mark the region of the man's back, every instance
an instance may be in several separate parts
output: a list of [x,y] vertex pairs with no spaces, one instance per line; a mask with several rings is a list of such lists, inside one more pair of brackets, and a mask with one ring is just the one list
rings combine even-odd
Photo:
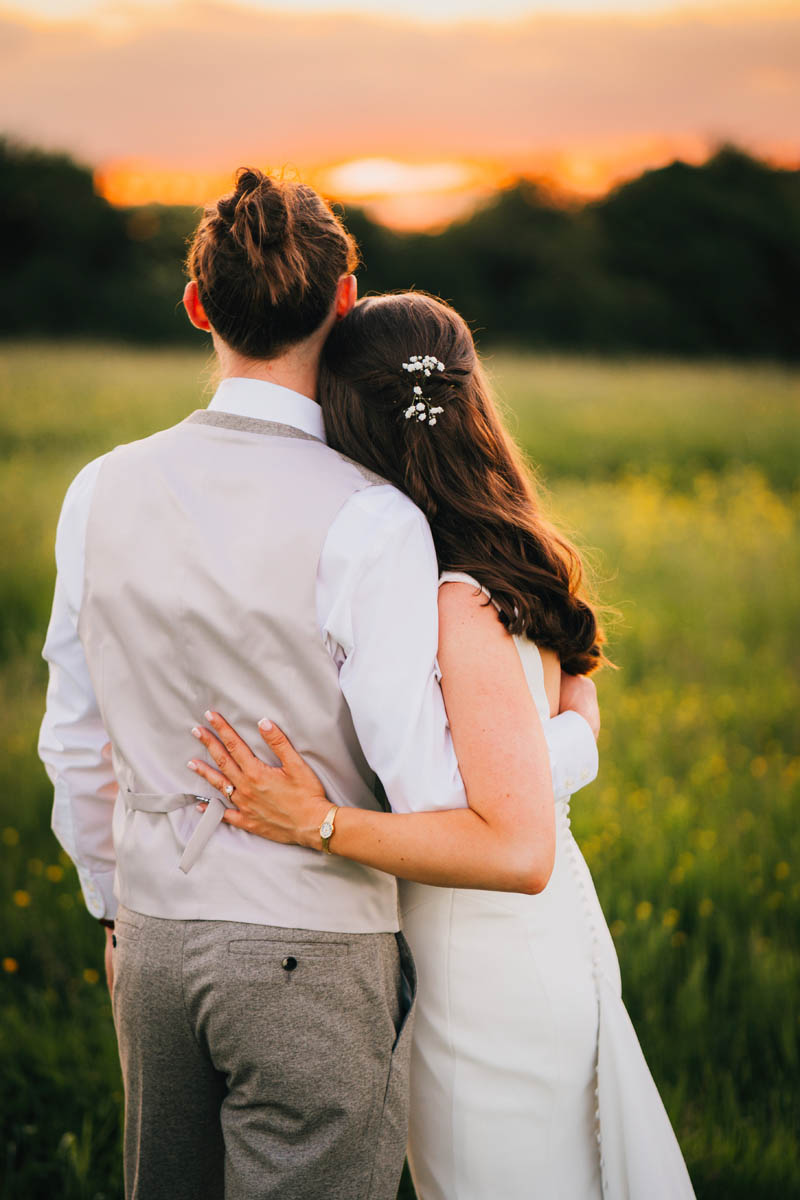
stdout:
[[198,749],[189,732],[209,707],[221,710],[254,745],[259,741],[255,722],[264,714],[275,718],[320,773],[332,802],[376,808],[373,775],[360,749],[334,664],[318,633],[315,599],[316,569],[329,527],[346,500],[371,482],[359,469],[296,428],[206,410],[147,440],[119,448],[104,460],[96,484],[87,527],[84,597],[78,626],[120,786],[114,821],[120,901],[136,911],[171,918],[240,920],[313,929],[374,932],[397,929],[395,881],[377,871],[296,847],[277,846],[224,825],[217,828],[189,872],[178,871],[180,855],[201,818],[190,802],[165,812],[157,798],[195,792],[199,783],[184,764]]
[[[223,380],[209,411],[148,441],[117,451],[80,472],[65,498],[56,541],[58,575],[45,649],[51,675],[39,749],[54,785],[53,829],[76,864],[90,913],[107,923],[107,966],[125,1090],[125,1189],[128,1200],[330,1200],[358,1195],[383,1200],[395,1197],[405,1151],[414,968],[397,923],[395,882],[387,876],[315,851],[276,846],[219,823],[218,797],[200,819],[190,794],[200,785],[185,763],[198,750],[190,731],[210,705],[221,708],[256,745],[255,721],[266,715],[277,719],[314,764],[336,802],[372,804],[370,762],[396,808],[465,803],[436,682],[436,557],[420,511],[390,488],[369,487],[362,473],[327,450],[316,394],[321,351],[331,329],[355,304],[356,246],[328,205],[307,186],[242,168],[231,193],[207,208],[190,245],[184,304],[191,323],[212,336]],[[269,416],[317,434],[311,438],[268,425]]]

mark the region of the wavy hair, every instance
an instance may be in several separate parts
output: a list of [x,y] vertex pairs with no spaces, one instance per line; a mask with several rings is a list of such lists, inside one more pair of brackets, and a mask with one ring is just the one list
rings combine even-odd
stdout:
[[[467,324],[453,308],[427,294],[410,292],[365,298],[333,329],[323,351],[319,396],[331,446],[379,474],[411,497],[429,521],[441,571],[467,572],[488,589],[510,634],[523,635],[558,654],[565,672],[586,675],[607,662],[602,651],[604,636],[584,585],[584,571],[579,553],[541,514],[532,478],[497,412]],[[441,408],[434,428],[426,421],[406,418],[417,384],[434,407]],[[427,377],[402,368],[413,355],[430,356],[445,364]]]

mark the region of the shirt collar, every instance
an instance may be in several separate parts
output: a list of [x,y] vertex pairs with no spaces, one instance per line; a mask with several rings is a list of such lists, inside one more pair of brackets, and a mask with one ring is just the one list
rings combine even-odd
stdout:
[[242,377],[230,377],[222,380],[208,406],[209,411],[222,411],[245,417],[280,423],[296,428],[324,442],[326,438],[321,408],[315,401],[306,396],[284,387],[267,381]]

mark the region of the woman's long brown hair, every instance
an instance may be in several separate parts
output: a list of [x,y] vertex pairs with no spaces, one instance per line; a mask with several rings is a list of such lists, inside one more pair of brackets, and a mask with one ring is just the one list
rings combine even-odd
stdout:
[[[363,464],[408,494],[429,519],[441,571],[467,572],[489,590],[510,633],[525,636],[558,654],[564,670],[572,674],[588,674],[606,661],[601,650],[604,639],[595,612],[584,591],[581,555],[541,516],[531,477],[497,413],[467,325],[453,308],[423,293],[412,292],[365,298],[333,330],[324,351],[319,394],[331,447]],[[424,396],[442,410],[434,424],[405,417],[416,385],[423,385]],[[413,355],[437,357],[446,367],[426,377],[402,369]]]

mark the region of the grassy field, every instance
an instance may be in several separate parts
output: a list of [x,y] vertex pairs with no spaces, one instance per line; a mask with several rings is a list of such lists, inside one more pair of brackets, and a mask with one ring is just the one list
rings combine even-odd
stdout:
[[[610,630],[612,656],[621,668],[599,678],[604,717],[600,779],[573,803],[574,826],[594,875],[619,950],[626,1002],[680,1137],[700,1200],[800,1197],[798,1065],[800,962],[800,837],[798,833],[800,668],[800,558],[797,465],[800,458],[800,374],[769,367],[498,357],[489,363],[510,421],[547,483],[551,510],[591,553],[601,598],[619,610]],[[0,770],[0,912],[3,1199],[119,1197],[120,1084],[108,1001],[101,978],[102,936],[83,908],[73,870],[49,832],[50,787],[34,753],[45,679],[40,657],[53,580],[52,543],[61,496],[82,463],[113,445],[172,422],[206,401],[212,371],[204,355],[101,347],[5,346],[0,353],[0,607],[0,692],[4,731]]]

